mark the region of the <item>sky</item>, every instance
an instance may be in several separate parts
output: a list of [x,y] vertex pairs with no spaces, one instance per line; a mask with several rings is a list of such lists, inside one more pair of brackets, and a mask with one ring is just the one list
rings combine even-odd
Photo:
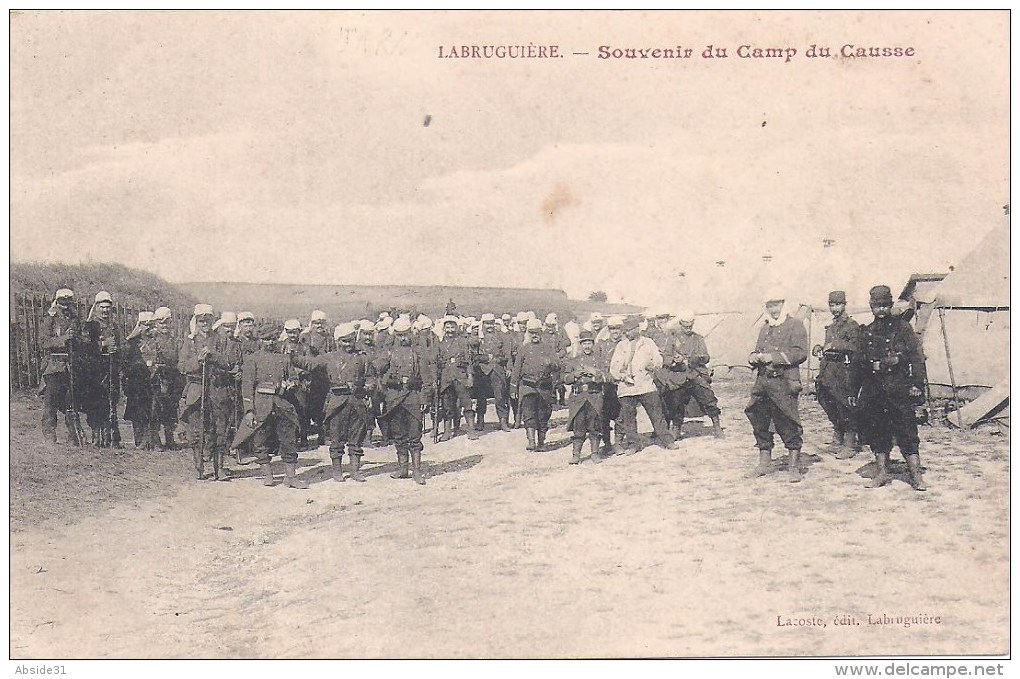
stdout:
[[[843,286],[853,301],[866,300],[868,287],[883,282],[898,290],[911,272],[945,271],[1004,218],[1002,206],[1008,202],[1008,12],[26,12],[11,18],[11,258],[15,261],[114,261],[154,272],[169,280],[349,284],[417,284],[559,288],[576,298],[603,289],[612,301],[705,309],[746,304],[768,287],[813,297]],[[442,45],[558,45],[563,59],[439,59]],[[914,47],[912,58],[810,59],[803,53],[813,43],[838,51],[842,45]],[[676,47],[692,47],[692,59],[598,59],[598,47]],[[743,59],[734,52],[741,45],[796,47],[793,59]],[[728,59],[701,59],[708,44],[727,47]]]

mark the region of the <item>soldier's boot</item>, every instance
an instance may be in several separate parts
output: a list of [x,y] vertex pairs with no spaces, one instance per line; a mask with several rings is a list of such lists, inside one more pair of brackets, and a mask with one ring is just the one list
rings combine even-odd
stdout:
[[536,451],[536,430],[532,428],[526,428],[527,444],[526,451]]
[[397,457],[398,461],[397,468],[394,472],[390,474],[390,477],[394,479],[404,479],[409,478],[408,466],[409,456],[407,451],[403,450],[397,450]]
[[591,452],[590,459],[593,463],[599,464],[603,459],[599,451],[599,435],[592,435],[588,437]]
[[844,460],[853,458],[861,451],[861,447],[857,432],[851,430],[845,431],[844,446],[836,455],[836,459]]
[[803,473],[800,464],[800,459],[801,449],[789,449],[788,480],[791,483],[799,483],[802,479]]
[[538,451],[545,451],[546,449],[545,445],[546,433],[546,429],[537,429],[537,444],[535,450]]
[[759,461],[757,466],[748,473],[748,478],[756,478],[764,476],[770,473],[772,469],[771,450],[765,449],[759,449]]
[[[725,437],[721,425],[720,420],[720,416],[711,416],[712,428],[713,426],[712,433],[715,439],[724,439]],[[680,438],[678,434],[678,438]]]
[[875,453],[876,463],[876,474],[866,484],[866,488],[878,488],[886,485],[892,480],[888,473],[888,469],[889,453]]
[[918,453],[909,453],[904,456],[908,467],[911,487],[916,491],[926,491],[927,489],[923,479],[920,458]]
[[335,482],[344,482],[344,478],[342,468],[342,452],[340,455],[331,458],[332,472],[332,480]]
[[287,462],[284,464],[285,470],[285,476],[284,485],[287,487],[297,489],[308,489],[309,485],[306,481],[296,478],[296,470],[297,464],[294,462]]
[[569,464],[576,465],[580,463],[581,459],[581,451],[584,441],[583,437],[572,440],[572,457]]
[[476,428],[476,420],[471,411],[465,411],[465,422],[467,430],[467,437],[471,440],[476,440],[479,436],[478,430]]
[[425,485],[426,483],[421,463],[422,450],[412,450],[410,453],[413,477],[416,484],[421,485]]
[[443,433],[439,441],[448,441],[452,438],[453,434],[453,421],[450,417],[443,420],[444,424],[443,429]]
[[273,486],[275,482],[272,469],[272,463],[264,463],[260,465],[260,474],[263,480],[263,485],[268,486]]
[[508,420],[507,416],[503,415],[505,416],[500,417],[499,423],[501,431],[507,432],[511,431]]
[[357,482],[366,482],[366,477],[360,472],[362,454],[352,453],[349,455],[351,462],[351,467],[350,478]]

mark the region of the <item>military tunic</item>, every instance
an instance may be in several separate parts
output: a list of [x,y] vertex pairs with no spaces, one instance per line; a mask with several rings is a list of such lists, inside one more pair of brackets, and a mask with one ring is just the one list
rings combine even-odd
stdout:
[[[298,460],[296,441],[299,425],[298,414],[292,403],[283,396],[292,386],[299,375],[290,355],[268,351],[262,348],[257,352],[246,357],[242,369],[241,393],[246,415],[235,436],[232,447],[236,448],[250,441],[252,451],[260,464],[270,464],[273,454],[278,453],[285,463],[292,463]],[[247,419],[249,412],[255,415],[255,427],[250,426]]]
[[566,360],[563,369],[563,383],[572,386],[572,392],[568,402],[568,414],[567,429],[573,433],[572,439],[580,440],[588,436],[600,436],[602,432],[602,415],[604,407],[603,388],[610,379],[604,363],[596,352],[585,354],[582,350],[576,357]]
[[473,416],[473,406],[470,394],[473,383],[471,350],[468,343],[468,339],[462,336],[445,337],[434,345],[434,359],[439,370],[439,390],[444,418],[455,418],[462,407],[466,417]]
[[[212,455],[225,453],[228,443],[228,423],[232,406],[231,391],[235,376],[230,372],[233,367],[227,356],[219,351],[220,341],[216,333],[185,338],[182,343],[178,361],[179,370],[185,375],[186,385],[180,404],[179,419],[185,423],[189,445],[193,450],[201,451],[202,459],[212,459]],[[204,394],[206,413],[202,412],[203,402],[203,362],[204,366],[206,390]],[[204,362],[199,359],[204,348],[210,350]],[[202,448],[203,429],[205,444]]]
[[368,358],[362,352],[339,349],[316,357],[296,359],[305,367],[312,369],[319,366],[325,370],[329,384],[329,393],[324,410],[324,423],[330,442],[330,457],[335,460],[341,459],[346,449],[349,455],[362,455],[364,442],[369,434],[373,421],[368,404],[370,371]]
[[807,359],[807,335],[803,322],[789,317],[780,324],[774,326],[766,322],[759,333],[754,352],[768,354],[770,359],[767,364],[755,366],[757,375],[745,413],[751,423],[758,449],[770,452],[774,446],[774,438],[769,426],[773,424],[788,450],[800,450],[802,446],[802,430],[798,408],[798,399],[802,388],[798,366]]
[[554,344],[544,339],[538,343],[530,342],[519,349],[511,376],[511,389],[517,396],[524,426],[543,433],[547,430],[555,398],[555,389],[561,370],[561,365]]
[[509,413],[507,371],[511,351],[509,335],[498,330],[479,338],[475,358],[476,417],[483,423],[487,407],[487,396],[491,393],[500,423],[506,423]]
[[860,329],[859,323],[843,313],[839,318],[834,318],[832,323],[825,328],[825,337],[816,384],[816,398],[838,434],[857,429],[854,412],[848,404],[848,398],[857,394],[850,387],[850,368]]
[[422,438],[423,432],[422,414],[425,403],[423,396],[425,378],[429,373],[429,362],[418,348],[411,346],[403,346],[398,343],[390,348],[380,365],[380,380],[386,391],[385,409],[380,418],[388,423],[388,429],[396,447],[398,453],[405,452],[409,453],[423,450]]
[[683,423],[688,404],[692,398],[697,402],[704,414],[714,418],[720,415],[717,399],[711,387],[711,370],[707,367],[710,357],[703,337],[695,332],[688,334],[681,332],[674,335],[668,351],[664,356],[664,366],[657,378],[662,393],[666,419],[680,427]]
[[71,443],[79,443],[75,423],[77,419],[75,412],[82,409],[82,378],[84,374],[84,366],[79,355],[83,344],[80,338],[82,333],[79,318],[71,312],[67,316],[58,306],[54,311],[43,316],[39,325],[39,341],[45,357],[40,388],[43,398],[43,413],[41,419],[41,426],[45,439],[55,440],[57,412],[65,412],[65,422]]

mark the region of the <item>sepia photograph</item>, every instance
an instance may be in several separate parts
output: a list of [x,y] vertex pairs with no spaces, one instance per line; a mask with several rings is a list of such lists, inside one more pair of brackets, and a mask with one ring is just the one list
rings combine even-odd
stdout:
[[950,657],[971,674],[999,675],[1010,654],[1010,11],[16,10],[9,12],[9,669],[16,674],[59,673],[64,660],[713,659],[702,672],[734,659],[824,660],[835,675],[937,674]]

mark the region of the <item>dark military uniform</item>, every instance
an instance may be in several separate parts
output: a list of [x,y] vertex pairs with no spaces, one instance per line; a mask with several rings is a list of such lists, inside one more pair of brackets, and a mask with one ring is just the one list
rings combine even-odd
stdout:
[[228,371],[231,376],[231,380],[223,380],[227,384],[224,403],[214,411],[217,417],[224,418],[217,422],[217,428],[227,432],[225,439],[227,443],[231,442],[243,415],[243,406],[241,402],[240,385],[245,349],[243,342],[234,336],[232,332],[221,332],[216,335],[216,351],[224,355],[230,367]]
[[470,436],[474,436],[474,412],[470,393],[473,383],[471,350],[467,338],[459,335],[444,336],[433,348],[434,359],[439,373],[439,396],[441,400],[442,417],[446,422],[443,439],[448,439],[452,434],[451,425],[458,416],[462,407]]
[[124,413],[124,419],[132,423],[135,448],[151,448],[149,432],[152,409],[152,386],[150,382],[150,374],[141,350],[144,334],[136,334],[125,339],[122,361],[123,368],[122,381],[126,403]]
[[427,358],[415,346],[403,346],[398,343],[389,349],[380,367],[380,380],[386,390],[385,409],[380,418],[386,422],[396,448],[398,469],[393,478],[407,478],[409,460],[417,483],[424,484],[421,465],[423,427],[422,414],[425,403],[423,395],[427,376],[433,372]]
[[[318,444],[322,445],[325,441],[324,412],[325,404],[329,391],[329,379],[324,366],[317,366],[308,371],[308,387],[306,416],[308,421],[306,425],[307,430],[318,435]],[[328,334],[311,330],[301,336],[301,341],[306,347],[304,354],[311,357],[323,355],[335,350],[335,344]]]
[[833,425],[836,443],[842,443],[847,432],[857,432],[854,410],[848,405],[848,398],[856,395],[856,391],[851,391],[850,380],[850,368],[860,328],[858,323],[844,313],[825,328],[825,338],[820,359],[819,373],[816,379],[816,396],[820,405]]
[[664,365],[657,378],[663,398],[666,421],[675,423],[678,435],[682,434],[682,426],[688,404],[692,398],[698,403],[702,411],[712,419],[717,436],[721,435],[718,420],[720,413],[717,399],[711,387],[711,370],[707,367],[710,357],[703,337],[696,333],[688,334],[681,332],[671,336],[672,341],[664,356]]
[[82,379],[84,366],[79,355],[82,350],[81,329],[80,321],[73,311],[66,311],[55,305],[50,312],[43,316],[39,326],[40,345],[45,357],[40,388],[43,398],[43,412],[41,420],[41,426],[45,440],[56,441],[55,433],[57,412],[63,412],[70,445],[82,445],[78,429],[80,425],[77,413],[82,406]]
[[342,481],[342,459],[345,447],[350,458],[352,479],[364,480],[360,473],[360,463],[363,452],[363,444],[370,432],[373,421],[367,401],[367,382],[369,375],[368,360],[362,352],[339,349],[311,359],[306,359],[308,367],[319,366],[325,369],[329,382],[329,393],[324,410],[324,421],[330,444],[329,449],[334,471],[334,480]]
[[122,333],[111,314],[106,320],[95,319],[87,320],[83,325],[83,334],[87,341],[88,375],[85,406],[88,424],[93,431],[93,443],[101,447],[121,447],[121,437],[118,420],[118,405],[120,400],[121,366],[123,344]]
[[[611,435],[612,429],[611,424],[618,421],[620,414],[620,403],[616,384],[610,381],[603,386],[603,406],[601,419],[602,427],[601,437],[604,445],[605,454],[611,454],[613,450]],[[608,373],[613,354],[618,341],[607,337],[602,340],[596,339],[594,352],[598,357],[604,371]],[[620,443],[619,428],[617,423],[617,443]]]
[[176,448],[175,435],[178,418],[178,403],[184,386],[182,376],[178,368],[180,346],[177,340],[168,332],[157,330],[152,331],[142,342],[140,348],[151,374],[153,401],[153,414],[150,420],[150,438],[153,445],[159,441],[159,430],[162,425],[164,431],[166,449],[172,450]]
[[[528,450],[540,449],[544,446],[545,438],[555,399],[555,386],[559,380],[561,365],[553,344],[543,337],[542,341],[535,343],[531,341],[519,349],[511,376],[512,391],[517,395],[522,420],[528,435]],[[537,432],[537,441],[533,440]]]
[[245,357],[242,372],[241,392],[246,414],[254,414],[255,426],[251,427],[248,422],[242,422],[234,439],[233,448],[250,441],[252,450],[260,464],[269,465],[273,455],[278,453],[285,463],[296,463],[298,457],[296,445],[299,424],[297,412],[292,403],[283,396],[297,378],[298,371],[292,363],[291,356],[260,348],[258,351]]
[[478,392],[476,396],[476,424],[480,430],[484,425],[484,418],[487,408],[486,390],[491,392],[499,422],[501,428],[508,430],[509,407],[508,396],[507,367],[511,355],[510,338],[506,333],[495,330],[486,334],[478,340],[477,349],[474,353],[475,361],[475,387]]
[[563,382],[573,388],[568,403],[569,407],[567,429],[572,432],[573,448],[573,464],[580,462],[580,451],[586,436],[590,442],[592,459],[599,462],[598,441],[603,429],[602,420],[604,405],[603,391],[606,383],[610,381],[606,367],[600,356],[593,350],[591,354],[584,354],[583,347],[577,357],[566,360],[563,369]]
[[[229,444],[229,425],[234,407],[233,392],[237,363],[240,357],[239,345],[230,357],[220,349],[232,350],[224,345],[219,333],[210,333],[206,335],[197,334],[183,340],[179,354],[178,367],[185,376],[185,388],[181,399],[179,417],[185,424],[189,446],[194,451],[196,471],[199,479],[204,478],[204,464],[206,460],[212,461],[215,475],[220,479],[222,458]],[[201,355],[203,348],[209,352],[203,362]]]
[[798,366],[807,359],[807,337],[804,323],[793,318],[788,318],[780,324],[774,326],[766,322],[760,331],[753,353],[768,354],[770,359],[767,363],[755,365],[757,375],[745,413],[752,426],[757,446],[761,452],[770,452],[774,445],[774,437],[770,428],[773,424],[786,448],[792,451],[801,451],[803,430],[798,409],[798,399],[802,388]]
[[[308,419],[308,398],[311,382],[311,377],[307,370],[296,366],[302,365],[299,359],[294,364],[293,386],[283,396],[294,405],[299,419],[299,429],[297,435],[298,451],[306,448],[309,428]],[[281,352],[287,355],[292,355],[297,359],[308,358],[310,354],[310,348],[299,340],[293,340],[288,336],[279,344]]]

